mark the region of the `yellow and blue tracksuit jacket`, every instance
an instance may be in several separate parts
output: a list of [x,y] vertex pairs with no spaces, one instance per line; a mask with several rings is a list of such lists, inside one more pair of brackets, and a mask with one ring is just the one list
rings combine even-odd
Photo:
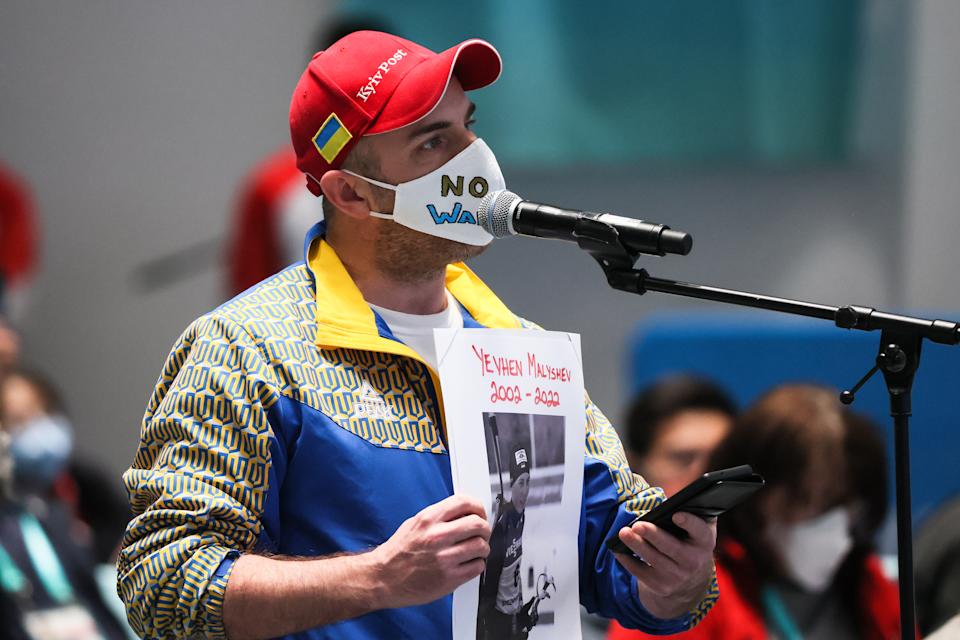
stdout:
[[[368,549],[387,540],[404,520],[453,492],[438,378],[419,356],[397,338],[365,301],[332,248],[323,240],[323,222],[307,235],[305,262],[290,267],[193,322],[173,347],[146,408],[134,463],[123,476],[134,514],[125,532],[118,564],[118,588],[133,628],[145,638],[224,637],[221,604],[234,560],[245,551],[308,557]],[[604,539],[638,514],[661,502],[663,493],[630,472],[615,430],[588,398],[584,489],[579,534],[580,598],[587,609],[652,632],[675,632],[696,624],[716,600],[716,586],[693,612],[673,620],[657,620],[640,605],[632,578],[603,546]],[[402,638],[450,638],[452,596],[425,605],[380,611],[295,636],[316,639]],[[449,266],[446,286],[460,304],[466,327],[516,328],[524,325],[465,265]],[[373,402],[391,410],[376,412],[357,410],[374,395]]]

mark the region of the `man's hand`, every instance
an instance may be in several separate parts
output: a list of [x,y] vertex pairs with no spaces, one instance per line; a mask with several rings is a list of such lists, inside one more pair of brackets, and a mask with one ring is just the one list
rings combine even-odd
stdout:
[[381,608],[394,608],[428,603],[452,592],[457,587],[482,573],[489,550],[490,527],[482,504],[476,499],[455,495],[424,509],[403,523],[391,538],[369,553],[375,564],[382,601]]
[[272,558],[250,554],[241,555],[234,565],[224,598],[223,617],[228,637],[232,640],[272,638],[361,616],[376,610],[426,603],[445,595],[482,572],[489,551],[488,540],[491,532],[482,506],[476,499],[454,496],[428,507],[403,523],[390,539],[372,551],[354,554],[342,554],[310,559]]
[[690,535],[686,540],[681,540],[650,523],[638,522],[631,527],[623,527],[619,533],[620,540],[643,560],[623,554],[615,554],[616,559],[637,579],[639,599],[649,612],[660,618],[673,618],[692,610],[705,595],[712,579],[714,567],[713,553],[716,542],[716,520],[705,521],[690,513],[676,513],[672,521]]

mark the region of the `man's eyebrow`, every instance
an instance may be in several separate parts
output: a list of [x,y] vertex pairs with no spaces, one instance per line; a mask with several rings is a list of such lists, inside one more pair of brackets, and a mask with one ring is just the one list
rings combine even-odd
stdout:
[[[453,124],[449,121],[438,121],[416,128],[408,134],[408,140],[412,140],[420,136],[450,127]],[[476,109],[476,104],[471,102],[466,113],[466,119],[470,119],[473,115]]]

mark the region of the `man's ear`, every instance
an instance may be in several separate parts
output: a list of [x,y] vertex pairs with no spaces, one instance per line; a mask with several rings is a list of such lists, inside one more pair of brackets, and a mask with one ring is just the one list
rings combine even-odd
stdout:
[[[335,206],[337,210],[352,218],[363,219],[369,216],[371,209],[369,204],[372,200],[370,189],[364,189],[365,182],[343,171],[337,170],[329,170],[322,175],[319,182],[325,199]],[[357,192],[359,188],[363,193]]]

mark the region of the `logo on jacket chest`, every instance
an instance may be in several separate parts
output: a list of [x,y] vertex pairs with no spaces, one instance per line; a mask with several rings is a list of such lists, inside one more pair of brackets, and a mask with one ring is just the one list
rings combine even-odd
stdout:
[[388,405],[382,395],[374,389],[370,383],[365,380],[360,387],[354,394],[353,417],[358,419],[365,418],[372,420],[380,419],[392,421],[396,421],[399,419]]

